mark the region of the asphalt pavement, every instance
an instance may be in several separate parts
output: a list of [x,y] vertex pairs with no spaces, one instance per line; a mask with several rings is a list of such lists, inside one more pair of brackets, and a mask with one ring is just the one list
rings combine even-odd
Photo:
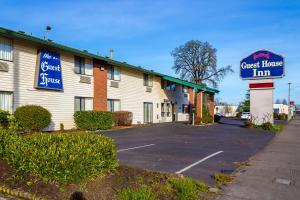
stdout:
[[239,163],[245,161],[255,154],[263,149],[275,135],[269,132],[260,130],[243,128],[243,122],[238,119],[222,119],[221,123],[205,126],[192,126],[182,123],[164,123],[135,128],[116,130],[104,134],[114,139],[117,145],[118,153],[118,158],[121,164],[143,168],[151,170],[173,173],[180,173],[194,178],[203,180],[210,184],[215,184],[211,176],[214,172],[227,171],[229,172],[237,168]]

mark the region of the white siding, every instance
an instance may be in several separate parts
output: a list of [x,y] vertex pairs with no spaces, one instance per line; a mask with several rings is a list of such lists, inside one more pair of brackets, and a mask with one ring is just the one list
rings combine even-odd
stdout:
[[[14,40],[14,58],[13,62],[7,62],[9,65],[9,72],[0,72],[0,90],[9,91],[14,92],[14,110],[19,106],[29,104],[35,104],[43,106],[52,113],[52,121],[48,130],[59,129],[61,123],[63,123],[65,128],[68,129],[74,128],[73,116],[74,112],[74,96],[93,97],[93,76],[92,79],[91,84],[80,83],[80,75],[74,73],[74,55],[60,51],[55,51],[59,53],[60,53],[61,61],[63,84],[64,91],[54,91],[37,89],[34,87],[37,62],[37,52],[39,48],[31,43],[18,40]],[[50,49],[54,51],[56,50]]]
[[121,68],[121,79],[119,82],[119,88],[110,87],[111,80],[107,80],[108,88],[108,99],[120,99],[121,103],[121,110],[126,111],[131,111],[133,114],[133,123],[135,124],[144,122],[143,115],[143,103],[148,102],[153,103],[153,123],[166,122],[172,122],[172,115],[163,119],[161,117],[161,104],[166,100],[178,103],[175,105],[176,111],[176,120],[183,121],[189,120],[187,119],[188,114],[182,114],[182,104],[188,104],[188,98],[183,97],[182,89],[180,85],[175,92],[171,91],[166,91],[161,88],[161,78],[156,76],[153,77],[153,83],[152,92],[146,92],[146,87],[143,83],[143,72],[122,67]]

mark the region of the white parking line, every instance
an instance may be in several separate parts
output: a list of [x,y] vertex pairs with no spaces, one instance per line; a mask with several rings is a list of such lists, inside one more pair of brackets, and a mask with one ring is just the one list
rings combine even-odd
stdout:
[[195,166],[203,162],[208,159],[221,153],[223,153],[223,151],[220,151],[216,152],[196,162],[184,168],[179,171],[176,172],[176,174],[180,174],[185,171],[186,171]]
[[130,150],[142,148],[152,146],[156,144],[147,144],[149,145],[145,145],[133,147],[125,149],[118,150],[117,152],[121,152]]

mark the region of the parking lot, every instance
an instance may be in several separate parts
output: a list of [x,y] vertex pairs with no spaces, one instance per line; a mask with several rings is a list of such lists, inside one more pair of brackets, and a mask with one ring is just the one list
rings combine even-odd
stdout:
[[118,130],[104,133],[108,136],[114,139],[117,145],[119,159],[121,164],[159,171],[173,173],[180,173],[198,179],[202,179],[208,183],[213,184],[211,176],[214,172],[219,172],[223,170],[232,170],[238,167],[238,163],[245,161],[250,157],[262,149],[275,135],[268,132],[255,129],[247,129],[242,127],[242,121],[235,119],[222,119],[220,124],[204,126],[190,126],[183,123],[164,123],[134,128]]

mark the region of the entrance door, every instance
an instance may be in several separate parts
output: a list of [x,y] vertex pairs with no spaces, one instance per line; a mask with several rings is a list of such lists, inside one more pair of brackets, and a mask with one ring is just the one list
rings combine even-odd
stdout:
[[176,109],[175,111],[176,108],[174,103],[172,103],[172,121],[175,122],[176,120]]
[[153,121],[153,104],[148,102],[144,102],[144,123],[152,123]]

